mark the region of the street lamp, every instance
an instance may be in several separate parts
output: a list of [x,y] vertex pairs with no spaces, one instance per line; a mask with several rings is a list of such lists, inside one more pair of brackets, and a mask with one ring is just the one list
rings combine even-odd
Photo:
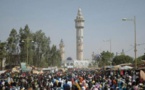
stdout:
[[22,40],[22,42],[23,42],[27,41],[26,42],[27,47],[26,45],[27,49],[27,58],[26,63],[29,64],[28,59],[28,42],[31,42],[29,41],[34,42],[33,40],[27,37],[27,38]]
[[133,21],[134,25],[134,50],[135,62],[135,67],[137,70],[137,64],[136,55],[137,51],[136,44],[137,46],[136,41],[136,18],[135,15],[133,19],[123,18],[122,21]]

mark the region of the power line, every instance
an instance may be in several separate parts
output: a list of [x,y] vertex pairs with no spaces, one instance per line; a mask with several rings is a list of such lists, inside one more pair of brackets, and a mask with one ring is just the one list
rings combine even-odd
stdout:
[[133,47],[129,49],[130,50],[125,51],[125,53],[130,51],[135,48]]

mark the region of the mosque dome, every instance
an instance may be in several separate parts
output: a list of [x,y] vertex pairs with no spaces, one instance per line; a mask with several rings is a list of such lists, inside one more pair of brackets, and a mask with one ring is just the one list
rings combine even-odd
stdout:
[[67,60],[74,60],[70,57],[68,57]]

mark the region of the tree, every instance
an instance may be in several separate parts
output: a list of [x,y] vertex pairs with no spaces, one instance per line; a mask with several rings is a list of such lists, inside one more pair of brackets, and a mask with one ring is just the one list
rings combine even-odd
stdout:
[[48,37],[46,37],[45,33],[42,32],[42,30],[37,31],[35,34],[34,32],[34,37],[33,38],[35,43],[34,46],[34,56],[35,60],[34,58],[35,61],[33,63],[34,65],[39,66],[44,66],[39,64],[41,63],[39,62],[44,63],[48,62],[48,58],[50,53],[50,38]]
[[18,45],[19,37],[16,30],[14,29],[12,29],[7,40],[7,50],[8,54],[7,57],[8,55],[7,60],[6,62],[11,65],[12,64],[16,64],[17,63],[18,65],[18,61],[16,61],[17,59],[15,58],[18,58],[14,56],[18,56]]
[[133,58],[127,55],[118,55],[120,56],[115,56],[113,60],[113,64],[116,65],[126,63],[132,63],[133,62]]
[[90,67],[92,65],[94,67],[96,67],[97,66],[98,68],[98,63],[101,63],[101,60],[102,58],[100,54],[99,54],[94,55],[93,53],[93,61],[91,65],[90,63]]
[[[18,32],[14,29],[13,28],[7,40],[8,41],[7,48],[9,58],[7,58],[8,65],[9,64],[15,64],[15,57],[12,56],[15,54],[19,54],[20,59],[20,62],[25,62],[30,65],[34,65],[40,67],[48,67],[48,65],[52,64],[56,66],[56,65],[59,66],[61,61],[59,51],[56,46],[57,45],[52,45],[54,46],[50,47],[50,37],[47,37],[44,32],[41,31],[43,30],[39,30],[34,33],[32,32],[31,31],[28,25],[25,25],[25,27],[19,29],[19,34],[16,33]],[[19,44],[19,48],[18,47]],[[19,53],[18,52],[19,49]]]
[[145,54],[143,55],[138,57],[139,60],[145,60]]
[[109,65],[113,62],[112,61],[114,54],[108,51],[103,51],[101,54],[101,58],[99,62],[99,66],[101,67],[104,66]]
[[20,54],[21,62],[26,62],[28,65],[30,61],[31,62],[33,58],[32,57],[32,47],[31,49],[33,42],[32,44],[33,39],[32,32],[30,30],[28,25],[27,25],[23,28],[25,29],[20,28],[19,33],[20,37],[19,44],[21,53]]
[[1,68],[2,70],[2,61],[6,56],[7,52],[6,54],[6,42],[0,42],[0,58]]
[[144,63],[145,58],[145,54],[140,56],[135,60],[138,60],[133,62],[134,64],[137,63],[137,65],[140,65]]
[[50,51],[50,57],[48,61],[48,64],[51,66],[60,66],[61,58],[59,51],[59,49],[58,51],[55,45],[53,45]]
[[142,60],[145,60],[145,53],[142,57]]

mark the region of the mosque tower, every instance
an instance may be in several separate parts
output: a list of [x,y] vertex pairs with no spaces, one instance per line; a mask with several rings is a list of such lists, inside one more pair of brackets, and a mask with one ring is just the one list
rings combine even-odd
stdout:
[[65,53],[64,48],[64,44],[62,38],[59,45],[60,49],[61,60],[63,61],[64,59],[64,55]]
[[83,35],[84,25],[84,21],[85,21],[80,8],[79,7],[78,11],[75,21],[76,35],[76,52],[77,60],[83,60]]

